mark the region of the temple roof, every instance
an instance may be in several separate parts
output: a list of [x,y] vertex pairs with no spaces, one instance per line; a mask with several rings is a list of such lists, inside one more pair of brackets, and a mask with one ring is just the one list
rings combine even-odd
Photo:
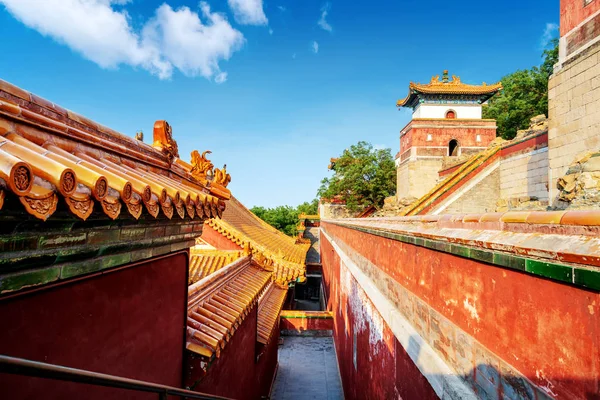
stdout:
[[302,282],[305,278],[305,264],[306,254],[310,246],[310,243],[296,243],[296,239],[286,235],[257,217],[234,197],[232,197],[221,219],[210,219],[206,223],[215,230],[241,247],[250,246],[253,254],[257,259],[266,258],[265,262],[273,267],[275,280],[283,285],[299,278]]
[[257,303],[260,296],[264,293],[271,281],[271,273],[254,264],[247,255],[228,265],[218,272],[208,276],[188,288],[187,349],[210,359],[213,355],[220,356],[220,352],[225,346],[237,328]]
[[[189,218],[220,217],[230,196],[229,190],[225,187],[231,178],[225,172],[204,164],[199,160],[190,164],[181,161],[170,125],[165,121],[157,121],[154,126],[154,141],[152,146],[117,132],[8,83],[0,80],[0,210],[8,196],[16,198],[28,213],[42,220],[49,219],[63,199],[72,214],[84,220],[92,214],[95,205],[99,205],[106,216],[114,220],[121,214],[122,205],[137,220],[144,211],[156,218],[161,213],[169,219],[175,215],[182,219]],[[18,213],[20,209],[13,207],[11,202],[10,212]],[[198,165],[206,166],[203,171],[199,171]]]
[[484,101],[490,98],[497,92],[502,89],[502,84],[498,83],[489,85],[485,83],[481,85],[473,85],[462,83],[460,78],[453,75],[451,81],[448,77],[448,71],[444,71],[441,81],[438,75],[432,77],[430,83],[424,84],[410,82],[409,87],[409,93],[404,99],[398,100],[397,107],[413,107],[413,104],[420,94],[455,95],[470,95],[481,96],[481,100]]
[[231,263],[244,256],[243,251],[229,250],[204,250],[197,252],[192,249],[192,254],[190,255],[189,274],[189,284],[195,283]]
[[276,285],[271,285],[267,291],[260,300],[258,312],[257,333],[257,341],[262,344],[267,345],[272,336],[281,310],[287,294],[287,289],[284,289]]

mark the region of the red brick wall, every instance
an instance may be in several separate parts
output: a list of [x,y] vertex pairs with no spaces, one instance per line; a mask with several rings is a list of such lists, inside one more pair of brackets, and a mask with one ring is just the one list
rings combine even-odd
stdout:
[[[410,147],[423,146],[448,147],[449,143],[452,139],[458,140],[460,146],[471,147],[487,147],[496,137],[496,127],[490,127],[490,122],[483,120],[479,121],[443,120],[420,120],[409,123],[405,129],[407,131],[400,141],[400,155]],[[476,142],[476,136],[478,133],[481,137],[481,142]],[[433,140],[427,141],[427,134],[431,134]],[[478,127],[467,128],[461,127],[465,125]],[[431,127],[423,127],[419,125],[427,125]]]
[[594,0],[588,5],[584,7],[584,0],[560,0],[560,33],[561,37],[565,35],[591,15],[600,10],[600,0]]
[[[600,294],[515,271],[393,240],[356,231],[327,223],[322,223],[327,232],[343,242],[421,300],[498,357],[500,361],[496,366],[479,357],[480,351],[471,344],[461,348],[473,357],[467,360],[472,363],[471,378],[476,379],[483,364],[501,378],[504,362],[508,363],[540,388],[548,388],[557,398],[582,399],[598,398],[600,378],[600,321],[597,316]],[[329,254],[334,250],[322,234],[323,261],[324,272],[337,267],[337,260]],[[336,343],[348,340],[346,334],[338,332],[343,327],[343,303],[336,305]],[[438,344],[439,351],[451,355],[458,350],[452,336],[443,336]],[[419,329],[427,331],[434,326],[427,310],[413,309],[421,316]],[[503,388],[497,379],[494,383],[501,399]],[[346,357],[347,347],[338,352]],[[344,296],[331,293],[332,298]]]
[[242,250],[242,246],[239,246],[222,235],[216,231],[211,227],[205,223],[203,230],[201,238],[211,245],[220,250]]
[[[0,332],[0,354],[40,361],[174,386],[181,387],[186,313],[188,254],[184,252],[167,257],[148,261],[139,265],[26,294],[0,301],[0,319],[3,323]],[[0,397],[14,399],[98,399],[117,398],[148,399],[148,394],[65,382],[0,374]]]
[[[204,376],[201,371],[199,359],[190,353],[187,358],[186,379],[186,386],[192,387],[196,391],[242,400],[253,400],[268,395],[277,362],[277,344],[279,335],[275,334],[266,347],[256,343],[257,317],[257,308],[254,307],[238,328],[217,359],[213,360]],[[256,356],[262,353],[261,357],[256,363]]]

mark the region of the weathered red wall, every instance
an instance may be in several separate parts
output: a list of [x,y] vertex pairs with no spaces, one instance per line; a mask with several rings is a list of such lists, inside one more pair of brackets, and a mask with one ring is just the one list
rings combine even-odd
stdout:
[[[345,243],[454,324],[540,387],[549,390],[559,398],[572,398],[579,399],[598,398],[600,383],[600,321],[597,316],[600,294],[519,272],[393,240],[352,230],[328,223],[322,223],[327,232]],[[321,246],[324,272],[331,269],[332,258],[329,254],[333,249],[322,234]],[[426,311],[422,316],[422,324],[432,324]],[[453,339],[444,337],[442,341],[451,345]],[[473,359],[473,372],[478,367]],[[502,366],[491,366],[499,370]],[[449,347],[442,350],[454,351]]]
[[225,237],[216,231],[211,227],[205,223],[203,230],[201,238],[211,245],[220,250],[241,250],[242,248]]
[[[131,267],[8,299],[0,300],[0,354],[12,356],[164,384],[181,387],[186,313],[188,256],[187,251],[167,257],[153,260]],[[67,399],[76,398],[95,399],[118,398],[148,399],[148,394],[79,384],[0,374],[0,397],[14,399]]]
[[[186,385],[196,391],[242,400],[246,399],[253,400],[268,395],[273,376],[275,372],[277,361],[277,350],[278,334],[276,333],[266,347],[256,343],[257,327],[257,308],[254,307],[237,329],[221,353],[219,358],[213,359],[205,375],[201,372],[199,358],[190,354],[187,358],[186,377]],[[257,355],[262,353],[261,357],[256,361]]]
[[584,0],[560,0],[560,33],[561,37],[566,34],[590,16],[600,9],[600,1],[596,0],[592,1],[588,6],[584,6]]
[[[406,133],[401,139],[400,144],[400,154],[412,147],[418,146],[421,147],[446,147],[452,139],[456,139],[461,147],[487,147],[496,137],[496,128],[492,125],[490,128],[490,122],[485,120],[477,121],[445,120],[436,120],[411,122],[405,127]],[[420,127],[418,124],[427,122],[427,127]],[[427,134],[431,134],[433,140],[427,141]],[[478,126],[467,128],[461,127],[461,125]],[[479,133],[481,141],[477,142],[476,137]]]
[[[307,331],[325,331],[333,329],[333,318],[319,315],[326,313],[320,312],[294,312],[297,316],[281,316],[280,329],[285,330],[293,330],[298,332]],[[288,314],[289,312],[283,312]]]
[[[389,399],[394,398],[427,400],[437,398],[436,394],[405,351],[350,273],[341,262],[327,238],[322,236],[320,242],[324,272],[325,287],[329,294],[330,304],[334,314],[334,339],[345,399]],[[356,332],[356,365],[354,358],[354,336]]]

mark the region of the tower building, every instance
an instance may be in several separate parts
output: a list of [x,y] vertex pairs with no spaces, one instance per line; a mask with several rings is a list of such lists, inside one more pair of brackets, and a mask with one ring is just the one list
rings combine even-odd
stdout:
[[463,84],[458,76],[449,77],[447,69],[441,77],[435,75],[428,84],[410,83],[408,95],[397,103],[397,107],[404,107],[413,109],[412,120],[400,131],[400,150],[396,158],[397,176],[397,198],[419,197],[425,194],[436,184],[443,157],[474,153],[485,149],[496,137],[496,120],[482,119],[482,105],[502,88],[500,83],[475,85]]

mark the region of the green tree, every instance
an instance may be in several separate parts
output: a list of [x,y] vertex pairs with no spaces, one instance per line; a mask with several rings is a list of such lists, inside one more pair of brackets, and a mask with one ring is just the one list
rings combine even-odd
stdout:
[[519,70],[502,78],[503,90],[491,99],[483,109],[483,117],[497,120],[499,135],[505,139],[511,139],[515,137],[518,130],[529,127],[530,118],[540,114],[548,114],[548,80],[553,71],[553,67],[558,60],[558,39],[554,39],[543,53],[543,62],[541,66],[523,70]]
[[370,143],[362,141],[345,150],[340,158],[335,161],[334,174],[331,178],[324,178],[318,191],[318,197],[329,199],[338,198],[344,201],[350,211],[355,212],[371,205],[380,208],[383,204],[385,198],[394,194],[396,189],[396,168],[390,149],[375,150]]
[[280,206],[272,208],[267,208],[259,206],[256,206],[250,209],[250,211],[267,223],[289,236],[295,236],[297,233],[297,226],[299,222],[298,218],[300,214],[318,214],[318,200],[315,199],[310,202],[305,202],[296,207],[286,206]]
[[314,215],[318,214],[318,199],[315,198],[313,201],[309,202],[305,202],[301,204],[297,207],[298,214]]

